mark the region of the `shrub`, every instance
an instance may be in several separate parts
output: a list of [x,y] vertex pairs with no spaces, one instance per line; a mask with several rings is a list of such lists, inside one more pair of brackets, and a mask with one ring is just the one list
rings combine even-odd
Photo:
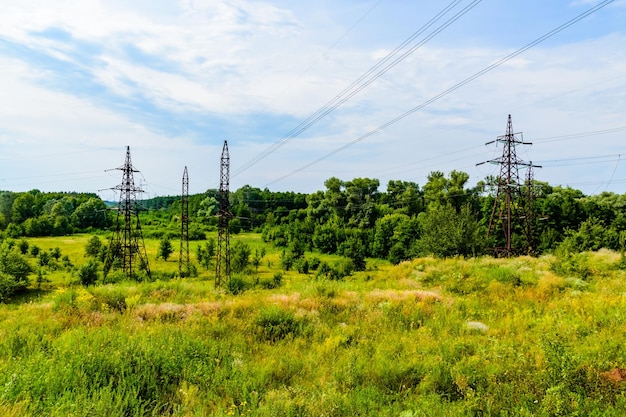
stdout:
[[91,257],[96,257],[100,254],[102,247],[102,242],[99,237],[94,235],[90,238],[85,246],[85,255]]
[[19,243],[18,242],[18,247],[20,251],[21,254],[26,255],[28,252],[29,246],[29,242],[25,239],[21,239]]
[[167,261],[170,256],[173,252],[174,249],[170,240],[168,237],[165,237],[160,240],[158,251],[157,254],[157,258],[161,258],[165,261]]
[[17,248],[12,248],[4,242],[0,249],[0,300],[7,298],[18,291],[27,287],[29,283],[28,277],[33,271],[31,266]]
[[0,302],[3,302],[16,292],[22,287],[15,279],[13,276],[0,272]]
[[97,260],[91,259],[85,264],[80,266],[77,271],[77,276],[81,284],[86,286],[94,284],[98,280],[99,276],[98,270],[99,264]]
[[258,329],[258,333],[261,339],[266,341],[275,342],[290,337],[294,337],[300,335],[305,324],[300,320],[296,318],[293,312],[284,310],[276,306],[271,306],[265,310],[261,311],[255,322]]
[[227,290],[230,294],[235,295],[241,294],[242,293],[246,290],[248,286],[246,282],[242,277],[235,275],[234,277],[233,275],[227,285]]

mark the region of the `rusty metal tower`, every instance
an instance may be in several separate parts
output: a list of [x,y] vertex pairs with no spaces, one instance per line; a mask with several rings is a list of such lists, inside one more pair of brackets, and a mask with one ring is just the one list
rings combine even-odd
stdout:
[[[497,182],[497,190],[489,222],[487,237],[488,241],[494,235],[496,227],[502,229],[503,245],[497,245],[493,249],[495,257],[507,257],[515,254],[531,252],[532,244],[532,228],[531,217],[528,211],[532,206],[531,202],[526,200],[533,194],[522,195],[519,174],[520,167],[529,169],[530,180],[532,183],[532,171],[533,165],[518,158],[516,149],[517,145],[532,145],[532,142],[524,142],[522,132],[514,133],[512,126],[511,115],[508,115],[507,129],[505,135],[499,136],[493,141],[487,142],[486,145],[498,143],[503,145],[503,152],[501,158],[485,161],[500,165],[500,172]],[[513,242],[514,233],[520,230],[524,234],[525,248],[519,247],[519,242]]]
[[230,212],[229,199],[229,182],[230,160],[227,141],[224,142],[220,163],[220,185],[218,199],[219,206],[218,217],[218,241],[216,265],[215,287],[219,287],[230,281],[230,252],[229,229],[229,221],[232,216]]
[[181,237],[179,263],[179,276],[182,278],[190,275],[189,241],[189,180],[187,167],[185,166],[182,179],[181,210]]
[[[144,191],[134,185],[134,173],[139,172],[132,165],[129,146],[127,146],[125,162],[123,166],[115,169],[123,171],[122,183],[112,189],[120,192],[120,198],[117,210],[116,229],[110,240],[110,244],[104,265],[104,274],[107,275],[117,259],[123,271],[128,278],[133,278],[135,266],[143,269],[150,278],[151,274],[139,219],[139,209],[136,198],[137,194]],[[138,257],[137,266],[135,261]]]

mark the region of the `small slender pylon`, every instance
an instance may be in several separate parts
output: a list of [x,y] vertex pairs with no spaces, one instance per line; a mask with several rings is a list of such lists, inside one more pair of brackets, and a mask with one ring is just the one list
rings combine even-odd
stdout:
[[189,180],[187,166],[185,166],[182,179],[181,210],[181,232],[180,245],[179,268],[179,276],[182,278],[190,275],[189,239]]

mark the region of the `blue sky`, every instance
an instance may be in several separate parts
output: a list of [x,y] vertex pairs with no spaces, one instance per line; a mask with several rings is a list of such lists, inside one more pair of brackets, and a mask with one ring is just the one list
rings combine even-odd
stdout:
[[[424,183],[430,171],[464,170],[470,174],[470,187],[488,175],[497,175],[498,166],[475,164],[498,157],[503,149],[483,145],[505,132],[508,113],[512,115],[514,128],[534,145],[517,149],[521,159],[543,165],[534,178],[555,185],[569,185],[590,194],[606,191],[626,192],[626,0],[617,0],[485,74],[431,102],[437,96],[601,2],[588,0],[459,0],[455,2],[388,0],[348,1],[154,0],[114,1],[68,0],[0,1],[0,190],[93,191],[110,200],[117,197],[110,189],[122,180],[119,171],[109,171],[123,164],[126,145],[130,146],[134,165],[142,172],[135,178],[150,196],[179,194],[184,166],[188,167],[192,194],[217,187],[222,141],[229,140],[232,190],[247,184],[255,187],[306,192],[323,189],[326,178],[380,178],[381,190],[391,178]],[[447,15],[407,46],[424,43],[357,94],[295,137],[284,137],[422,27],[447,5],[455,5]],[[469,10],[426,42],[429,33],[465,7]],[[388,122],[418,106],[418,110],[380,131]]]

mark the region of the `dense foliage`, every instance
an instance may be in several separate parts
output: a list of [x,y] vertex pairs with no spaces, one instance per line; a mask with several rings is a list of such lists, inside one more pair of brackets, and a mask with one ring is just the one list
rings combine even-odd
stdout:
[[[365,258],[381,258],[396,263],[419,256],[433,255],[438,257],[471,256],[490,252],[494,248],[503,245],[501,228],[496,224],[487,240],[487,230],[494,208],[495,180],[489,177],[468,188],[469,175],[453,170],[449,175],[436,171],[431,173],[422,187],[413,182],[396,180],[388,181],[385,191],[379,191],[380,183],[377,179],[361,178],[345,181],[333,177],[325,181],[325,190],[309,194],[263,190],[246,185],[230,194],[231,233],[256,230],[262,233],[265,240],[285,250],[287,266],[299,259],[305,250],[345,256],[352,261],[356,270],[365,268]],[[522,186],[522,195],[533,193],[532,205],[521,207],[525,201],[514,202],[529,220],[530,233],[525,233],[520,222],[514,222],[513,245],[522,253],[543,254],[564,246],[574,252],[604,248],[622,251],[626,238],[626,196],[607,192],[589,197],[574,189],[535,182],[532,187]],[[0,192],[0,228],[6,237],[61,235],[82,231],[108,229],[115,223],[114,213],[97,196],[89,194],[44,193],[34,190],[24,193]],[[165,196],[140,201],[143,229],[146,237],[166,240],[180,237],[181,202],[178,196]],[[204,240],[217,224],[217,190],[189,196],[190,240]]]
[[111,225],[111,217],[104,202],[96,194],[76,193],[45,193],[38,190],[33,190],[26,192],[18,193],[7,191],[0,191],[0,227],[8,237],[31,236],[50,236],[65,235],[80,231],[105,228]]

